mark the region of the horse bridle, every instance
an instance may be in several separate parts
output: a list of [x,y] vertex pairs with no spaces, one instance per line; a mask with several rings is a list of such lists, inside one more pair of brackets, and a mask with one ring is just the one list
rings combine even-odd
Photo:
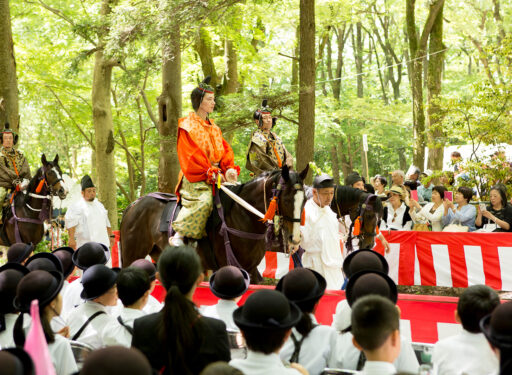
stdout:
[[[359,217],[361,225],[361,229],[364,228],[363,221],[364,214],[368,208],[372,208],[373,211],[373,205],[369,203],[370,199],[377,195],[373,194],[369,194],[366,198],[364,203],[359,208],[358,216],[356,216],[356,221]],[[373,233],[361,231],[356,237],[361,240],[366,237],[377,237],[376,229]],[[347,249],[352,252],[352,232],[354,225],[354,220],[350,227],[348,240],[347,243]]]

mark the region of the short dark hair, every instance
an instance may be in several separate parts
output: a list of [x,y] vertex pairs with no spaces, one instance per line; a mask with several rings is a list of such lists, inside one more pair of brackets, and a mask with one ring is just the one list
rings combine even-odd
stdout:
[[370,295],[359,298],[352,307],[351,322],[351,331],[355,340],[365,350],[371,351],[381,347],[388,338],[394,331],[399,330],[399,312],[395,305],[388,299],[381,296],[373,295]]
[[248,348],[253,351],[262,353],[267,354],[272,354],[281,347],[284,343],[284,339],[286,335],[290,329],[286,329],[266,330],[264,331],[256,329],[250,329],[248,330],[241,330],[246,342]]
[[150,288],[151,282],[146,272],[133,266],[120,270],[117,280],[117,287],[119,299],[120,299],[125,307],[132,305],[140,299]]
[[379,176],[381,175],[377,176],[376,175],[376,180],[377,178],[384,187],[387,185],[387,179],[383,176]]
[[461,156],[460,152],[456,151],[454,151],[451,153],[451,157],[461,157]]
[[458,188],[457,192],[461,193],[466,201],[469,203],[470,202],[473,195],[473,191],[471,188],[462,186]]
[[472,333],[477,333],[481,332],[479,325],[479,321],[485,316],[492,313],[492,311],[501,303],[498,294],[491,288],[485,285],[475,285],[466,289],[462,294],[459,299],[457,307],[457,311],[464,329]]
[[444,200],[444,193],[446,192],[446,188],[443,186],[439,185],[432,187],[432,190],[438,192],[442,200],[443,198]]

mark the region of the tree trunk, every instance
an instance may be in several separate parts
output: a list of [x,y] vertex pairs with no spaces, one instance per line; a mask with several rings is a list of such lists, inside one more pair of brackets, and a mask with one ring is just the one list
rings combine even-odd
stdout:
[[2,128],[6,122],[10,122],[10,128],[17,132],[19,129],[19,113],[18,92],[16,72],[16,67],[13,44],[11,22],[10,17],[9,0],[0,0],[0,125]]
[[349,34],[351,33],[351,25],[347,31],[346,27],[346,23],[343,23],[343,26],[336,29],[337,43],[338,50],[335,80],[332,81],[332,85],[333,95],[335,99],[339,101],[340,97],[341,89],[341,80],[343,64],[344,64],[343,53],[344,47]]
[[341,165],[343,176],[344,178],[350,174],[353,170],[353,162],[351,150],[351,137],[350,134],[347,138],[347,141],[346,148],[343,139],[340,140],[338,150],[340,153]]
[[[96,175],[97,175],[98,195],[99,199],[103,204],[107,210],[112,229],[118,229],[117,204],[117,192],[115,167],[113,125],[111,103],[111,86],[112,70],[117,62],[106,59],[102,50],[95,51],[95,58],[92,89],[92,103],[93,121],[95,133]],[[111,0],[103,0],[100,12],[101,17],[105,22],[107,17],[111,12]],[[100,39],[101,41],[107,32],[107,25],[100,32]]]
[[177,152],[177,144],[178,120],[181,116],[182,107],[181,72],[181,52],[180,41],[181,39],[179,23],[169,21],[169,31],[170,37],[163,39],[162,51],[163,55],[162,78],[162,92],[158,99],[159,115],[158,129],[160,137],[160,154],[158,176],[158,187],[159,191],[169,193],[173,192],[177,183],[180,169]]
[[363,45],[362,30],[362,26],[361,22],[357,22],[356,27],[356,36],[354,42],[354,35],[352,35],[352,41],[355,53],[355,62],[357,78],[357,97],[362,99],[364,94],[363,89]]
[[[299,96],[299,125],[297,141],[297,150],[302,150],[297,155],[297,170],[303,170],[314,157],[315,114],[315,0],[300,0],[300,49],[299,72],[300,87]],[[308,177],[305,182],[310,184],[312,174],[308,172]]]
[[435,20],[439,11],[444,4],[444,0],[438,0],[430,4],[429,13],[421,34],[419,38],[416,31],[415,16],[415,0],[406,0],[406,29],[409,43],[410,57],[413,61],[409,65],[410,81],[412,93],[413,105],[413,134],[415,142],[413,157],[413,164],[421,168],[424,165],[426,140],[425,139],[425,118],[423,100],[423,62],[426,51],[427,42]]
[[300,48],[299,43],[300,45],[300,27],[298,26],[296,30],[296,42],[294,52],[294,59],[292,59],[292,78],[291,82],[292,88],[293,89],[295,90],[298,86],[299,80],[299,69],[298,65],[299,65],[298,61],[300,53],[299,48]]
[[331,147],[330,152],[332,167],[332,171],[334,182],[335,184],[339,184],[340,179],[339,162],[337,149],[335,144],[334,143]]
[[218,83],[218,79],[213,59],[212,52],[212,41],[207,30],[204,28],[200,28],[198,34],[194,47],[200,57],[202,69],[204,77],[211,76],[210,85],[216,90]]
[[238,83],[237,58],[236,50],[233,45],[233,41],[226,38],[225,43],[225,58],[226,66],[225,85],[225,89],[222,93],[229,94],[236,93],[238,89],[239,84]]
[[443,165],[444,145],[444,133],[442,125],[442,119],[440,116],[441,109],[439,105],[435,100],[441,92],[442,75],[444,59],[444,53],[438,51],[442,51],[445,47],[443,43],[443,8],[441,8],[438,13],[430,34],[429,49],[428,72],[427,70],[428,106],[427,112],[428,118],[429,154],[428,163],[428,168],[432,170],[442,170]]

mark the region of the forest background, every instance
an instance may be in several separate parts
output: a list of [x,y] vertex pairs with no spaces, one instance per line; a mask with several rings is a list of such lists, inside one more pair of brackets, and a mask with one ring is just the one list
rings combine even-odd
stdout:
[[[179,170],[176,154],[177,119],[191,111],[189,92],[208,74],[217,94],[217,107],[212,116],[234,149],[237,164],[242,167],[241,181],[251,178],[244,168],[247,148],[255,126],[251,115],[265,97],[278,120],[275,130],[295,157],[298,170],[311,161],[338,181],[355,169],[366,176],[366,164],[361,135],[368,134],[368,175],[386,174],[397,168],[405,170],[411,163],[435,170],[442,169],[444,145],[470,144],[476,149],[485,144],[511,143],[512,118],[512,36],[512,3],[502,0],[428,1],[402,0],[277,0],[96,0],[0,0],[0,99],[0,123],[7,121],[20,132],[19,148],[27,157],[34,172],[44,152],[51,160],[58,152],[62,169],[77,181],[87,172],[93,176],[114,228],[123,209],[138,197],[155,190],[173,192]],[[424,147],[429,148],[427,161]]]

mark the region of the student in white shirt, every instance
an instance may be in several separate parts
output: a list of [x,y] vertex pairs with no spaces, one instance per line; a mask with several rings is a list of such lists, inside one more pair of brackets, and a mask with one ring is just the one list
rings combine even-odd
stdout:
[[211,276],[209,282],[211,292],[220,299],[217,304],[202,307],[200,311],[203,316],[219,319],[225,323],[227,331],[239,331],[233,320],[233,312],[238,308],[237,304],[248,289],[250,282],[250,276],[245,270],[232,266],[224,266]]
[[[75,269],[75,266],[72,260],[72,257],[75,251],[70,247],[65,246],[56,249],[51,253],[58,258],[62,265],[64,282],[60,293],[62,297],[65,295],[68,288],[70,284],[67,278],[72,274]],[[53,318],[51,324],[53,331],[62,335],[66,337],[69,336],[69,327],[65,324],[65,320],[61,317],[63,315],[61,310],[61,316]],[[64,304],[64,296],[63,298],[63,306]]]
[[407,231],[412,229],[412,220],[410,216],[409,211],[405,203],[406,198],[406,194],[403,188],[399,186],[392,186],[388,193],[388,199],[383,212],[383,219],[380,228],[382,230],[392,230]]
[[278,291],[264,289],[250,295],[244,304],[233,313],[233,318],[245,339],[248,349],[247,359],[234,359],[230,361],[230,365],[240,370],[246,375],[289,375],[308,374],[307,370],[299,364],[294,363],[288,367],[283,363],[278,354],[280,349],[291,334],[291,328],[299,322],[302,314],[299,308],[292,302],[288,301],[284,295]]
[[13,302],[16,295],[16,290],[19,283],[22,278],[29,273],[28,269],[17,263],[8,263],[0,267],[0,349],[14,347],[15,345],[13,337],[13,328],[18,315],[18,310],[14,307]]
[[42,270],[34,270],[27,274],[18,284],[16,296],[14,300],[14,306],[21,312],[15,324],[13,332],[15,342],[18,347],[23,347],[25,343],[24,314],[30,312],[31,301],[38,299],[39,311],[41,323],[51,359],[57,374],[58,375],[68,375],[78,371],[69,340],[62,336],[53,332],[50,325],[51,319],[60,314],[62,306],[62,300],[60,293],[63,283],[63,275],[54,271],[49,272]]
[[492,312],[500,303],[498,294],[490,288],[484,285],[475,285],[466,289],[460,297],[455,314],[455,320],[462,324],[463,330],[460,334],[448,337],[435,343],[432,359],[434,367],[434,374],[443,375],[481,375],[490,374],[498,370],[499,364],[479,326],[480,320]]
[[361,298],[354,304],[351,317],[351,329],[353,336],[353,343],[358,349],[362,350],[367,360],[361,372],[361,375],[389,375],[398,373],[393,364],[400,352],[399,312],[396,306],[387,298],[376,295],[369,295]]
[[[87,242],[75,251],[72,256],[72,261],[75,266],[81,270],[84,271],[90,267],[97,264],[106,264],[109,258],[109,252],[107,247],[102,244],[94,242]],[[76,307],[85,302],[80,296],[83,290],[82,282],[82,278],[79,277],[69,284],[63,293],[63,309],[62,316],[66,319],[68,314]]]
[[134,320],[147,314],[143,310],[143,309],[147,302],[150,289],[150,280],[146,273],[142,270],[131,266],[120,271],[117,280],[117,288],[119,299],[122,301],[123,307],[120,314],[117,318],[118,322],[122,325],[129,334],[128,341],[120,343],[127,347],[131,347],[131,340],[133,332],[133,326]]
[[512,302],[509,301],[500,305],[494,310],[492,314],[485,316],[480,322],[480,327],[488,341],[493,351],[497,357],[500,363],[499,368],[499,375],[507,375],[512,374]]
[[334,328],[327,326],[319,325],[315,318],[314,313],[318,304],[326,289],[326,281],[324,277],[317,272],[306,268],[296,268],[281,278],[275,290],[281,291],[288,299],[296,304],[302,310],[302,315],[301,319],[296,326],[292,328],[292,333],[281,349],[279,355],[283,361],[294,362],[301,364],[308,370],[311,375],[318,375],[327,367],[327,363],[335,344],[337,335]]
[[158,273],[155,264],[150,261],[146,259],[139,259],[131,263],[130,267],[135,267],[144,270],[147,274],[151,282],[148,300],[146,304],[143,309],[146,314],[150,314],[155,313],[161,311],[163,307],[163,303],[157,300],[152,294],[155,288],[157,275]]
[[104,265],[97,264],[87,269],[82,278],[83,290],[80,297],[87,301],[71,311],[67,318],[67,322],[70,328],[70,336],[72,340],[75,340],[90,346],[95,350],[104,346],[119,345],[130,340],[129,334],[123,326],[112,316],[108,314],[107,306],[115,306],[118,298],[116,284],[117,274],[116,270],[110,269]]
[[[347,285],[346,292],[347,300],[341,301],[336,308],[336,313],[333,320],[333,326],[339,331],[335,348],[332,353],[329,363],[329,367],[340,368],[354,370],[360,370],[365,360],[360,351],[354,346],[350,329],[350,317],[352,312],[351,308],[358,299],[367,295],[374,294],[387,298],[396,305],[398,295],[396,286],[392,279],[385,274],[377,271],[368,270],[359,272],[350,277]],[[395,368],[400,372],[411,373],[417,373],[419,368],[419,363],[409,340],[400,334],[401,345],[401,349],[398,357],[394,363]]]

